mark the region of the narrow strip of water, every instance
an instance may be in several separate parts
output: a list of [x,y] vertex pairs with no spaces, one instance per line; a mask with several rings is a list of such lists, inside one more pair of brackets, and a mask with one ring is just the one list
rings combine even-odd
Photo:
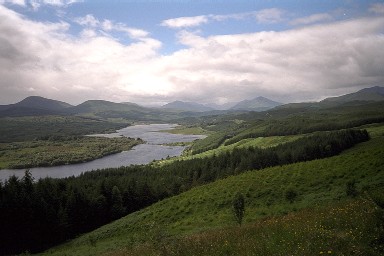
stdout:
[[[32,176],[36,179],[48,177],[57,178],[61,178],[80,175],[81,173],[98,169],[113,168],[138,164],[147,164],[154,160],[158,160],[170,157],[179,156],[185,148],[184,146],[164,146],[164,144],[179,142],[188,142],[206,137],[202,135],[187,135],[173,134],[159,131],[169,130],[174,128],[178,125],[172,124],[151,124],[149,125],[135,125],[124,128],[112,134],[98,134],[93,136],[115,137],[120,136],[143,139],[147,143],[136,146],[131,150],[111,155],[85,163],[67,165],[50,167],[39,167],[30,169]],[[13,175],[20,178],[24,176],[25,169],[2,169],[0,172],[0,180],[4,181]]]

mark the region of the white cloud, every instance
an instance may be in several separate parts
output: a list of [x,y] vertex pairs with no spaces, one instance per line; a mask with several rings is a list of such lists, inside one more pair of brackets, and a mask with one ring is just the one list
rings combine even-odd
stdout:
[[[143,72],[156,55],[161,43],[154,39],[146,38],[126,46],[112,38],[99,35],[90,37],[75,38],[67,33],[68,26],[62,23],[44,23],[31,21],[4,7],[0,6],[0,58],[0,77],[2,77],[0,84],[0,102],[27,96],[29,88],[34,88],[34,94],[54,98],[60,98],[67,101],[79,103],[86,98],[101,98],[118,101],[127,99],[136,88],[143,88],[142,91],[148,91],[151,84],[146,87],[141,84],[146,82],[144,78],[138,85],[138,77],[145,78]],[[87,90],[87,94],[81,93]],[[88,33],[92,34],[89,29]]]
[[276,8],[272,8],[270,9],[265,9],[255,12],[255,16],[257,21],[260,23],[275,23],[279,22],[283,20],[283,17],[284,11],[280,9]]
[[[105,19],[104,21],[97,20],[93,15],[89,14],[88,15],[74,19],[75,22],[85,27],[86,27],[83,32],[83,34],[88,35],[94,34],[95,35],[97,34],[95,30],[93,29],[99,29],[104,31],[105,32],[109,32],[113,31],[122,32],[126,34],[131,38],[136,39],[140,39],[145,38],[149,36],[149,34],[147,31],[135,28],[129,27],[124,24],[120,23],[114,23],[113,21]],[[92,28],[92,30],[89,29]]]
[[0,4],[8,3],[21,6],[26,6],[26,4],[24,0],[0,0]]
[[3,3],[11,3],[17,5],[19,5],[25,7],[29,6],[33,8],[31,9],[37,10],[42,6],[46,5],[56,7],[64,8],[75,3],[83,2],[83,0],[0,0],[0,4]]
[[106,31],[117,31],[126,33],[129,37],[138,39],[139,38],[144,38],[148,36],[149,34],[148,32],[140,29],[134,28],[129,27],[124,24],[120,23],[115,23],[109,20],[105,20],[101,23],[102,25],[102,29],[104,29]]
[[307,99],[317,99],[373,85],[384,85],[384,38],[382,31],[384,24],[384,17],[378,16],[330,23],[278,32],[259,32],[255,33],[204,37],[198,31],[192,32],[181,30],[178,34],[179,41],[188,47],[167,55],[160,55],[161,42],[147,36],[139,30],[129,32],[141,38],[125,46],[111,35],[100,34],[98,30],[110,31],[129,28],[125,25],[109,21],[85,22],[83,34],[76,38],[68,32],[69,25],[65,23],[47,23],[32,21],[4,7],[0,6],[0,101],[3,104],[15,102],[29,95],[33,88],[33,94],[66,101],[70,103],[80,103],[88,99],[103,99],[119,102],[123,101],[144,102],[163,102],[177,99],[204,102],[216,102],[237,101],[258,96],[264,96],[281,101],[295,101]]
[[61,7],[68,6],[75,3],[84,2],[81,0],[41,0],[37,2],[41,3],[39,4],[44,4],[48,5],[57,6]]
[[219,36],[215,36],[204,38],[194,33],[183,31],[179,35],[179,41],[190,47],[177,52],[166,58],[164,75],[175,85],[174,98],[181,98],[208,102],[226,98],[230,101],[234,101],[264,95],[283,101],[311,99],[317,100],[327,95],[333,95],[348,88],[358,89],[362,87],[384,84],[384,52],[380,50],[384,45],[384,38],[381,33],[384,22],[382,18],[367,18],[327,24],[280,32],[263,32],[246,34]]
[[180,43],[187,46],[195,47],[198,45],[204,44],[205,43],[205,39],[198,35],[200,32],[201,31],[196,31],[192,32],[184,30],[181,31],[177,33],[177,37]]
[[290,22],[291,25],[306,25],[316,23],[333,20],[332,16],[330,14],[324,13],[317,13],[319,14],[315,14],[308,16],[304,17],[295,19]]
[[178,28],[195,27],[208,22],[208,17],[206,16],[195,16],[193,17],[183,17],[171,19],[164,20],[161,24],[163,26],[169,27],[172,28]]
[[284,11],[280,9],[276,8],[272,8],[270,9],[263,9],[258,11],[238,13],[223,15],[213,15],[213,14],[197,16],[187,17],[182,17],[164,20],[161,24],[163,26],[176,29],[184,29],[190,27],[196,27],[213,21],[236,20],[243,20],[249,18],[254,18],[259,23],[263,23],[268,24],[280,22],[284,20],[283,17]]
[[76,18],[74,21],[83,26],[95,27],[99,26],[100,23],[98,19],[96,19],[93,15],[89,14],[83,17]]
[[372,4],[369,9],[370,12],[377,14],[384,14],[384,3],[374,3],[376,4]]

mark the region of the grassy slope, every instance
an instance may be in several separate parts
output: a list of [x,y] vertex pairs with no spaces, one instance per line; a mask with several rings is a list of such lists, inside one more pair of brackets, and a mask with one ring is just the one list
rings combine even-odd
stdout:
[[224,152],[231,151],[235,148],[242,148],[255,147],[264,148],[273,147],[283,143],[290,142],[305,136],[303,135],[291,135],[289,136],[277,136],[263,137],[259,137],[254,139],[248,138],[250,139],[245,139],[233,144],[225,146],[226,145],[221,145],[216,149],[205,151],[205,152],[190,156],[186,156],[181,159],[200,158],[212,156],[216,154],[217,155]]
[[[227,234],[247,233],[245,229],[250,227],[251,223],[257,226],[264,220],[275,218],[277,224],[271,227],[262,226],[266,231],[265,243],[278,242],[272,234],[279,229],[285,214],[289,213],[287,218],[292,215],[292,223],[300,232],[300,214],[304,214],[311,223],[307,232],[303,232],[295,241],[305,244],[308,254],[320,254],[307,243],[308,236],[312,234],[310,228],[318,228],[319,211],[307,210],[314,215],[310,219],[303,209],[315,207],[340,204],[340,209],[354,208],[349,211],[340,210],[339,215],[345,212],[345,223],[358,222],[354,219],[365,214],[358,209],[362,209],[359,205],[366,206],[365,215],[368,221],[374,222],[374,218],[369,214],[377,210],[366,200],[350,202],[352,206],[348,206],[345,186],[348,181],[356,180],[357,190],[379,188],[384,186],[384,140],[382,128],[374,128],[376,136],[370,141],[360,144],[338,156],[325,159],[270,168],[258,171],[252,171],[215,182],[211,184],[193,189],[180,195],[164,200],[138,212],[134,213],[56,248],[46,251],[47,255],[96,255],[110,252],[114,255],[127,254],[132,252],[129,248],[133,247],[140,251],[149,241],[154,241],[146,252],[158,255],[166,245],[155,241],[162,241],[164,237],[170,236],[175,239],[188,235],[184,240],[187,245],[186,249],[194,249],[192,245],[188,246],[189,237],[193,241],[211,241],[211,245],[201,242],[203,250],[209,247],[216,248],[220,244],[222,249],[227,236],[220,236],[220,229],[224,229]],[[246,197],[246,214],[244,219],[246,224],[242,231],[233,230],[234,222],[231,211],[231,199],[236,192],[242,192]],[[333,236],[327,240],[319,240],[319,243],[333,242],[338,236],[347,238],[360,236],[368,224],[359,228],[346,226],[342,228],[328,231]],[[293,189],[298,195],[295,201],[291,203],[285,199],[285,193],[289,189]],[[333,211],[337,211],[338,207],[334,206],[329,209],[322,210],[323,214]],[[334,227],[331,216],[323,221]],[[279,251],[284,254],[289,249],[287,245]],[[204,234],[210,235],[213,240],[205,239]],[[259,244],[260,248],[266,248],[267,244]],[[210,255],[209,250],[201,255]],[[155,244],[160,244],[162,248],[156,248]],[[324,244],[324,250],[331,250]],[[347,254],[346,249],[338,249]],[[346,234],[346,230],[350,230],[350,235]],[[234,237],[229,243],[235,243]],[[217,231],[207,231],[213,228]],[[229,252],[221,255],[230,255]],[[367,242],[358,240],[363,244]],[[197,234],[203,231],[207,233]],[[358,247],[364,251],[368,250]],[[296,253],[291,250],[292,255]]]
[[256,147],[263,148],[274,147],[280,144],[294,141],[305,136],[306,135],[291,135],[287,136],[281,136],[259,137],[254,139],[248,138],[250,139],[245,139],[233,144],[226,146],[222,145],[215,149],[209,150],[198,154],[192,155],[186,149],[182,156],[163,160],[153,162],[158,165],[169,164],[177,160],[187,160],[191,159],[200,158],[210,157],[214,155],[218,155],[227,151],[231,151],[235,148],[241,148]]
[[103,254],[108,256],[133,255],[184,255],[195,256],[230,255],[243,256],[256,255],[383,255],[384,246],[381,242],[384,234],[382,217],[384,212],[368,197],[355,200],[350,200],[327,207],[306,209],[280,216],[267,218],[238,227],[230,227],[213,229],[182,237],[167,237],[160,230],[150,233],[148,241],[132,248],[119,249]]

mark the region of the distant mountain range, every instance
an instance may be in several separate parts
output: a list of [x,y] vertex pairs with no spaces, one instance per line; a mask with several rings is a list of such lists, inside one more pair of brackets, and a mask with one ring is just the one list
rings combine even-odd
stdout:
[[173,101],[173,102],[166,104],[161,108],[166,109],[171,109],[184,111],[199,112],[214,111],[215,109],[211,107],[201,104],[193,102]]
[[[60,101],[45,98],[37,96],[32,96],[26,98],[18,103],[6,105],[0,105],[0,117],[9,116],[70,115],[78,115],[91,116],[103,118],[125,118],[131,120],[170,120],[182,117],[205,115],[213,113],[217,113],[217,109],[223,109],[224,106],[216,106],[216,108],[198,103],[190,102],[175,101],[167,104],[159,108],[150,108],[127,102],[123,103],[116,103],[100,100],[90,100],[76,106]],[[307,103],[309,102],[284,104],[270,100],[264,97],[260,97],[250,100],[245,100],[235,104],[230,102],[226,107],[230,107],[227,111],[263,111],[275,108],[318,108],[331,107],[348,104],[361,104],[367,102],[371,102],[384,101],[384,87],[375,86],[370,88],[363,89],[356,92],[336,97],[327,98],[319,102]]]
[[193,102],[175,101],[162,106],[162,108],[179,110],[183,111],[202,112],[218,110],[231,110],[254,111],[264,111],[283,104],[282,103],[276,102],[271,100],[264,97],[258,97],[251,100],[245,100],[238,103],[231,103],[220,105],[213,104],[209,105],[205,105]]

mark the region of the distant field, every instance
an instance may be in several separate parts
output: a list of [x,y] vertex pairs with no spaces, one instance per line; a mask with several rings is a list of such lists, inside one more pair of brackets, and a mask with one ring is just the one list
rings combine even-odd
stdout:
[[[383,249],[380,238],[384,237],[383,224],[383,212],[384,200],[382,188],[384,184],[384,137],[377,135],[367,142],[362,143],[334,157],[269,168],[257,171],[251,171],[196,188],[174,197],[166,199],[140,211],[129,215],[63,245],[47,251],[45,255],[181,255],[195,251],[197,255],[252,255],[260,253],[262,255],[314,255],[325,254],[348,255],[382,255]],[[230,209],[233,196],[238,191],[245,196],[246,210],[244,220],[246,224],[237,228]],[[352,183],[358,197],[352,198],[347,192],[347,183]],[[296,195],[293,200],[287,200],[287,191],[293,191]]]

